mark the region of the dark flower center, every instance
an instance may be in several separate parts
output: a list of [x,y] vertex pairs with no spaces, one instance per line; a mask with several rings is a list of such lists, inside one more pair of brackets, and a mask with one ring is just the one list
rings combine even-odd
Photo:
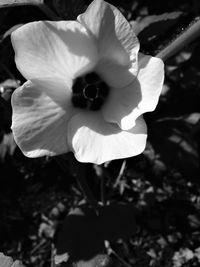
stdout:
[[98,93],[99,89],[95,84],[88,84],[90,85],[85,85],[87,86],[83,89],[83,93],[84,97],[90,101],[92,101],[98,97]]
[[75,107],[83,108],[91,110],[99,110],[102,106],[109,92],[109,88],[107,84],[103,81],[101,79],[95,72],[91,72],[93,73],[89,73],[84,76],[79,77],[75,79],[72,89],[73,93],[72,98],[72,102]]

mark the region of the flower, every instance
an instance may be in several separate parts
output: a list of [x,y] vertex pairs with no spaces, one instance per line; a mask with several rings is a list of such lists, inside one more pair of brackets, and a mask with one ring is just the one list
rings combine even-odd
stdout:
[[19,28],[13,32],[11,38],[15,53],[16,66],[27,81],[13,93],[12,98],[13,115],[12,120],[12,128],[15,140],[24,154],[29,157],[51,156],[73,151],[78,161],[100,164],[110,160],[134,156],[143,152],[145,148],[147,135],[146,125],[142,116],[143,113],[154,110],[158,102],[164,79],[164,66],[161,59],[139,53],[139,42],[130,25],[118,9],[102,0],[94,0],[83,14],[79,15],[76,21],[42,21],[29,23]]

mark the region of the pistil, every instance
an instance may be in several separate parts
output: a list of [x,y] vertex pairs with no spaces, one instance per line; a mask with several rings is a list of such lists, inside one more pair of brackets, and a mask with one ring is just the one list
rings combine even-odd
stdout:
[[102,106],[109,92],[109,88],[107,84],[103,81],[101,79],[95,72],[91,72],[93,73],[89,73],[84,76],[78,77],[74,82],[72,89],[73,93],[72,98],[72,102],[75,107],[92,110],[94,111],[99,110]]
[[83,89],[83,93],[84,97],[90,101],[92,101],[97,98],[98,98],[99,93],[99,89],[97,85],[93,84],[89,84],[91,85],[85,85],[87,86]]

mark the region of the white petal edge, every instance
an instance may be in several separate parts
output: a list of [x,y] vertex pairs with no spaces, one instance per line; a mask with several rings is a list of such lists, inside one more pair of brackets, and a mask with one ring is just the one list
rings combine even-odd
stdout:
[[87,31],[81,24],[76,21],[60,21],[56,22],[48,21],[38,21],[29,23],[19,28],[12,33],[11,38],[15,53],[15,59],[17,67],[24,77],[28,80],[53,78],[59,80],[67,81],[69,83],[76,77],[93,69],[97,61],[97,50],[94,41],[89,35]]
[[132,128],[135,124],[136,119],[142,114],[155,110],[158,103],[160,94],[163,86],[164,78],[164,64],[162,60],[158,58],[144,55],[140,53],[139,60],[139,68],[137,78],[128,86],[120,89],[116,88],[112,88],[109,96],[105,104],[102,109],[103,115],[106,121],[110,122],[117,123],[122,130],[128,130]]
[[92,113],[87,112],[83,113],[80,113],[73,116],[69,123],[68,128],[68,136],[69,144],[71,144],[71,149],[74,153],[77,160],[81,162],[88,162],[97,164],[101,164],[107,161],[135,156],[143,152],[146,146],[147,130],[145,122],[142,117],[138,118],[135,127],[128,131],[122,131],[116,124],[106,123],[100,112]]
[[[17,144],[24,154],[25,156],[33,158],[36,157],[58,155],[69,151],[69,148],[67,140],[67,127],[68,121],[74,110],[71,104],[70,94],[61,94],[62,90],[55,90],[59,88],[53,88],[53,83],[51,88],[45,88],[45,84],[36,85],[29,81],[26,82],[26,83],[14,91],[11,101],[13,110],[12,121],[12,129],[14,138]],[[58,83],[56,87],[60,87]]]

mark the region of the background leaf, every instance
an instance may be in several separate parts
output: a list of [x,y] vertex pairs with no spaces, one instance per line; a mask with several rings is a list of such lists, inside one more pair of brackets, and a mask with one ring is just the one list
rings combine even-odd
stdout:
[[187,175],[192,176],[198,177],[199,173],[199,162],[198,143],[195,139],[195,135],[198,135],[200,131],[199,123],[200,117],[200,113],[195,113],[189,115],[176,118],[168,118],[157,121],[152,128],[152,136],[151,140],[154,148],[157,154],[159,154],[161,160],[165,162],[169,168],[174,168],[178,170],[182,173]]
[[134,21],[130,22],[133,28],[133,30],[136,34],[143,45],[147,43],[150,39],[155,38],[163,34],[178,22],[178,19],[184,14],[181,12],[173,12],[169,13],[165,13],[160,15],[155,15],[147,16],[136,21]]
[[2,253],[0,253],[0,267],[23,267],[25,266],[21,263],[22,262],[17,260],[13,262],[13,259],[11,257],[7,256],[6,256]]

